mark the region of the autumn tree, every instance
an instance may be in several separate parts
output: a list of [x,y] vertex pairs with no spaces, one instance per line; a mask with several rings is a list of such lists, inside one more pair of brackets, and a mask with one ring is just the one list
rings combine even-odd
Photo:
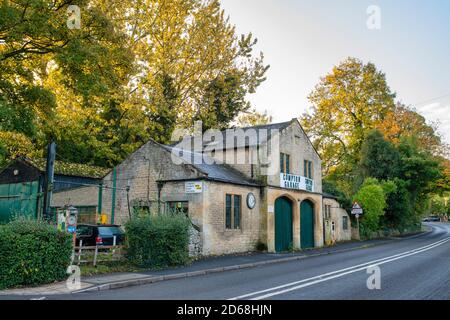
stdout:
[[271,115],[269,115],[267,111],[261,112],[263,113],[256,111],[258,110],[252,109],[254,110],[249,110],[241,113],[237,120],[237,125],[240,127],[246,127],[253,126],[270,124],[271,123],[273,119]]
[[354,58],[349,58],[333,68],[331,73],[322,78],[320,82],[309,96],[312,107],[311,112],[304,114],[301,120],[303,126],[312,139],[315,146],[323,158],[325,176],[338,175],[347,181],[352,179],[352,171],[360,159],[360,154],[362,143],[367,132],[377,126],[393,108],[395,95],[391,91],[386,81],[385,75],[375,67],[374,63],[366,63]]
[[443,145],[440,137],[438,133],[436,124],[428,124],[424,117],[411,108],[399,103],[397,103],[394,108],[387,113],[383,120],[377,124],[377,129],[381,131],[386,139],[398,145],[402,137],[410,137],[414,136],[420,147],[429,151],[435,154],[442,154],[443,150]]
[[[264,64],[262,54],[254,55],[253,50],[256,41],[251,34],[239,36],[221,8],[218,0],[124,0],[91,0],[67,1],[32,0],[12,2],[4,1],[0,6],[0,39],[6,42],[0,48],[0,131],[21,133],[28,143],[42,151],[49,139],[57,140],[59,157],[64,160],[110,166],[116,164],[150,138],[166,143],[175,127],[189,127],[197,119],[206,119],[211,127],[224,127],[240,113],[250,109],[246,94],[253,93],[264,79],[267,68]],[[81,8],[81,29],[67,28],[67,7],[74,4]]]

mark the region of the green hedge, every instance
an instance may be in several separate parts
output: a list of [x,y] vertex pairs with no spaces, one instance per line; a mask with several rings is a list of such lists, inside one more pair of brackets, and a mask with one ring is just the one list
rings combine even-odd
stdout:
[[28,220],[17,220],[0,226],[0,289],[18,286],[30,286],[49,283],[67,278],[66,270],[70,263],[72,251],[72,244],[71,237],[67,234],[58,231],[52,226],[45,222]]
[[189,230],[190,222],[184,215],[176,215],[169,214],[165,215],[150,215],[143,217],[136,217],[132,219],[125,225],[127,242],[127,257],[130,262],[141,267],[161,267],[183,265],[189,261],[189,254],[188,250],[189,240]]

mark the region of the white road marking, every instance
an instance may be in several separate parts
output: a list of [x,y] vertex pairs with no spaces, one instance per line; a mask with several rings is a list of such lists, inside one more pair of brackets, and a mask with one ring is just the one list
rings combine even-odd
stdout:
[[[257,291],[229,299],[230,300],[235,300],[247,298],[254,296],[251,300],[259,300],[282,294],[288,292],[296,290],[322,282],[330,280],[367,269],[368,266],[380,265],[400,259],[426,251],[430,250],[450,241],[450,237],[446,238],[428,245],[391,256],[375,260],[361,264],[346,268],[327,273],[313,277],[293,282],[263,290]],[[256,296],[264,293],[268,293],[260,296]],[[302,283],[301,285],[295,286],[295,285]]]
[[40,300],[38,301],[43,300],[44,300],[47,298],[44,296],[42,297],[36,298],[32,298],[29,300]]

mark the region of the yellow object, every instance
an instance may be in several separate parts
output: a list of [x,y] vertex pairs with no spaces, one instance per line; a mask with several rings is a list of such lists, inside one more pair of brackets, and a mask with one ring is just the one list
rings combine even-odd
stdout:
[[99,217],[99,223],[102,224],[106,224],[107,222],[107,215],[105,214],[101,214]]

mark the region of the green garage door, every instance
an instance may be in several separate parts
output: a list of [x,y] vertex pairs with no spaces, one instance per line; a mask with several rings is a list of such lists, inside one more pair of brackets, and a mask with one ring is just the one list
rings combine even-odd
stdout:
[[27,217],[36,218],[39,186],[38,182],[37,181],[31,182],[11,184],[6,184],[0,185],[0,223],[5,223],[11,220],[15,216],[25,216]]
[[291,247],[293,243],[292,220],[292,204],[290,200],[283,197],[276,200],[275,205],[275,250],[278,252],[287,251]]
[[306,200],[301,203],[300,214],[301,249],[313,248],[314,246],[314,206],[312,202]]

